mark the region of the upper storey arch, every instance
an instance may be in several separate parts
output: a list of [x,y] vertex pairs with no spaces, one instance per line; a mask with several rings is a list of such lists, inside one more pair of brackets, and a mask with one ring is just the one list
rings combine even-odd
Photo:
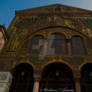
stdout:
[[[22,46],[24,42],[25,43],[28,39],[30,39],[35,36],[39,35],[44,37],[45,39],[49,36],[53,34],[60,34],[64,36],[65,36],[66,39],[72,39],[73,36],[79,36],[84,39],[89,39],[89,38],[85,36],[85,35],[78,31],[75,30],[77,29],[68,28],[70,27],[60,26],[51,26],[45,27],[43,26],[42,28],[34,30],[34,31],[31,35],[30,32],[27,36],[27,38],[26,36],[23,42],[22,41]],[[27,30],[32,30],[28,28]]]
[[[22,23],[18,29],[16,26],[12,28],[14,29],[8,29],[11,30],[15,30],[13,31],[12,31],[12,35],[10,39],[10,41],[6,48],[12,47],[10,49],[14,51],[18,49],[17,48],[19,49],[19,46],[21,49],[21,47],[25,42],[25,41],[31,37],[32,35],[40,33],[44,35],[46,37],[51,33],[56,32],[63,33],[66,37],[67,39],[71,39],[72,36],[78,34],[76,35],[80,35],[85,38],[85,36],[80,30],[79,32],[77,28],[74,28],[70,26],[61,24],[60,25],[51,23],[52,24],[48,23],[47,24],[49,25],[45,25],[43,22],[43,25],[40,25],[34,23],[34,25],[31,25],[29,22],[29,25],[25,24],[27,25],[25,28],[24,24],[22,28]],[[20,17],[19,19],[21,19]],[[38,25],[38,27],[36,26]],[[18,19],[17,20],[18,22]],[[22,29],[19,29],[20,28]],[[14,42],[16,43],[13,43]]]
[[31,29],[30,25],[27,29],[26,27],[26,30],[33,32],[29,34],[28,35],[27,39],[30,35],[31,34],[32,35],[36,34],[40,34],[44,36],[47,36],[53,33],[59,33],[64,34],[66,38],[70,38],[68,37],[72,38],[72,36],[76,35],[80,36],[84,38],[88,38],[89,39],[88,37],[79,31],[75,28],[70,27],[61,25],[53,25],[55,24],[51,25],[48,24],[48,26],[44,25],[42,27]]
[[[24,41],[26,41],[29,36],[36,33],[36,32],[41,31],[47,29],[58,27],[66,28],[67,30],[65,34],[65,35],[67,38],[67,39],[72,37],[69,35],[68,35],[70,31],[68,33],[68,28],[69,30],[74,29],[74,31],[84,34],[90,38],[92,38],[92,30],[91,26],[92,22],[92,12],[90,11],[85,10],[77,8],[71,7],[68,6],[55,4],[56,5],[53,5],[41,7],[36,8],[32,9],[21,10],[16,12],[16,15],[14,19],[11,23],[11,24],[8,29],[8,33],[10,37],[9,43],[8,44],[6,48],[9,50],[7,51],[16,51],[18,47],[22,47],[19,45],[22,44],[23,46]],[[49,33],[46,34],[49,35]],[[12,48],[9,48],[10,47]]]
[[[79,32],[77,32],[69,28],[62,27],[58,26],[60,27],[54,27],[46,28],[39,30],[33,34],[28,36],[23,43],[21,49],[23,49],[23,47],[28,47],[25,49],[29,49],[28,50],[31,54],[31,55],[34,53],[31,53],[32,51],[32,46],[34,50],[33,51],[34,52],[38,51],[37,50],[38,48],[39,52],[38,50],[39,53],[37,54],[36,52],[35,54],[35,55],[39,55],[40,53],[42,56],[45,51],[46,54],[44,55],[69,55],[69,51],[71,51],[70,53],[73,55],[84,55],[88,53],[87,51],[87,47],[86,45],[88,38],[81,33]],[[77,53],[78,52],[75,51],[82,51]],[[70,43],[70,47],[69,45]],[[36,51],[34,51],[35,49]],[[70,49],[72,50],[69,50]],[[79,50],[80,49],[82,50]]]

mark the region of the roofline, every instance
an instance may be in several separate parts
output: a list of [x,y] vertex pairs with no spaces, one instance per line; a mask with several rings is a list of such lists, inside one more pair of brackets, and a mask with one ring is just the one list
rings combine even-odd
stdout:
[[23,12],[27,10],[31,10],[41,8],[52,6],[56,6],[54,5],[59,6],[61,6],[73,8],[85,11],[85,12],[89,12],[92,13],[92,11],[90,10],[85,9],[77,7],[67,5],[59,4],[51,4],[44,6],[40,6],[32,8],[20,10],[16,10],[15,13],[16,15],[20,13],[21,12]]

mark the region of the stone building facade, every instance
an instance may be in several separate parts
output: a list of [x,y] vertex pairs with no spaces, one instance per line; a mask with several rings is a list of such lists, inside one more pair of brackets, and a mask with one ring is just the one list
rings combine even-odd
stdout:
[[16,14],[13,20],[7,30],[8,40],[6,41],[4,46],[0,54],[0,92],[51,92],[49,91],[58,92],[91,92],[92,90],[92,11],[90,11],[78,8],[63,5],[55,4],[56,5],[52,5],[36,8],[17,11],[16,10]]

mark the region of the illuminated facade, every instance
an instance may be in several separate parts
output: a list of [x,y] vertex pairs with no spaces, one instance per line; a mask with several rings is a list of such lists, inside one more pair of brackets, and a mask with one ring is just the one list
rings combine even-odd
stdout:
[[55,4],[55,5],[46,6],[42,7],[17,11],[16,14],[7,31],[8,35],[9,38],[1,52],[0,59],[0,70],[1,70],[0,75],[0,85],[3,87],[0,87],[0,92],[49,92],[53,90],[53,92],[65,92],[65,91],[70,92],[91,92],[92,90],[92,11],[90,11],[78,8],[66,6],[64,5]]

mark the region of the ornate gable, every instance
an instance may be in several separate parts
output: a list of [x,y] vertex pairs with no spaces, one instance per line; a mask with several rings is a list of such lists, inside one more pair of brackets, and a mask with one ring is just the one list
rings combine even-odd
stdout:
[[28,9],[17,11],[16,10],[16,15],[20,15],[23,14],[23,15],[27,14],[25,15],[29,14],[27,15],[31,14],[44,13],[58,13],[56,12],[63,13],[81,13],[82,14],[83,13],[88,14],[86,13],[92,14],[92,11],[90,11],[83,9],[73,7],[59,4],[54,4],[56,5],[50,5],[36,8]]
[[17,48],[17,46],[31,35],[34,33],[38,32],[42,29],[48,28],[51,27],[58,27],[56,26],[62,27],[69,28],[73,30],[77,31],[83,34],[91,39],[92,39],[92,11],[90,11],[78,8],[68,6],[58,4],[52,5],[51,5],[37,8],[21,10],[20,11],[16,11],[16,15],[8,29],[8,33],[10,37],[10,40],[8,46],[7,44],[7,48],[11,46],[13,43],[12,49],[14,45],[14,48]]

